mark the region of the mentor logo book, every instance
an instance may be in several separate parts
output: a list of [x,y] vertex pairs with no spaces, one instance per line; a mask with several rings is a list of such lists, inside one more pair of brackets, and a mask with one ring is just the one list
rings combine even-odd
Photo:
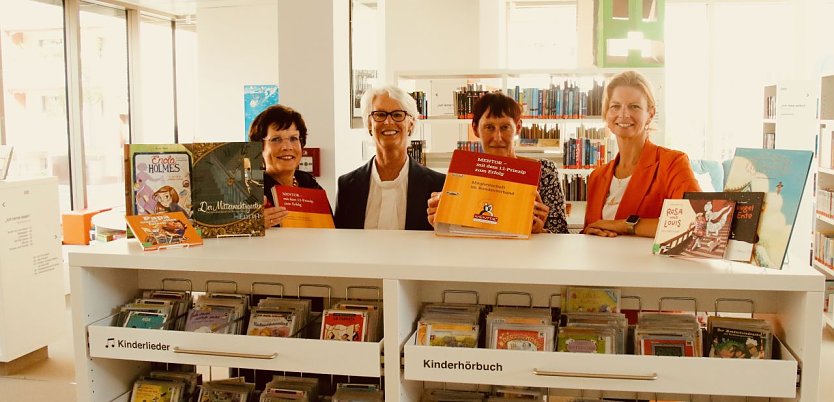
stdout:
[[289,214],[280,225],[283,227],[316,228],[335,228],[335,227],[325,190],[296,187],[276,185],[272,189],[273,198],[278,206],[286,208]]
[[486,154],[459,150],[454,151],[436,215],[436,235],[444,236],[519,238],[529,238],[532,226],[533,206],[536,196],[541,170],[541,163],[535,160],[494,156]]

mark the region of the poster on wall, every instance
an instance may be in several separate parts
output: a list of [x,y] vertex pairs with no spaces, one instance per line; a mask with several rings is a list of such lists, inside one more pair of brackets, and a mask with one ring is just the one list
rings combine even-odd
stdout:
[[278,104],[279,98],[279,90],[277,85],[244,85],[244,115],[245,119],[244,136],[244,141],[248,141],[249,137],[249,129],[255,117],[269,106]]

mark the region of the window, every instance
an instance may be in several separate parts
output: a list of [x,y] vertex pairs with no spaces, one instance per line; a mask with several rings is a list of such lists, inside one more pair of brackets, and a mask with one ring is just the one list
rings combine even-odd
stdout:
[[2,98],[0,106],[0,142],[14,146],[14,160],[8,178],[17,178],[41,176],[57,176],[59,180],[60,207],[64,212],[71,209],[65,74],[63,9],[61,0],[40,1],[28,0],[5,0],[0,3],[0,62]]
[[132,85],[139,92],[130,96],[138,103],[134,111],[138,121],[133,131],[132,143],[174,143],[174,63],[173,34],[172,23],[170,19],[162,19],[142,14],[139,23],[139,73]]
[[85,177],[87,193],[87,208],[107,208],[124,204],[124,180],[123,145],[129,142],[130,138],[127,61],[127,24],[125,11],[95,4],[81,3],[80,23],[82,89],[82,121],[84,138],[85,166]]

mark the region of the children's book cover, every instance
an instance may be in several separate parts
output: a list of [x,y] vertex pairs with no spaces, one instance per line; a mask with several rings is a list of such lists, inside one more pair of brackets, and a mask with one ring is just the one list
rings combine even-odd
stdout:
[[357,342],[361,342],[365,340],[365,329],[367,321],[367,312],[335,310],[326,310],[323,315],[321,335],[321,339],[326,340],[331,340]]
[[278,205],[285,208],[290,212],[281,224],[282,227],[319,228],[335,228],[330,206],[325,191],[320,189],[314,189],[277,185],[272,188],[273,198]]
[[191,170],[192,156],[189,150],[182,144],[125,144],[125,159],[126,165],[125,174],[127,215],[140,215],[164,212],[182,212],[188,216],[191,216],[192,196],[192,183]]
[[533,209],[542,166],[539,161],[520,158],[507,158],[455,149],[442,192],[436,218],[436,234],[443,236],[474,236],[483,237],[530,238]]
[[263,184],[263,162],[262,147],[261,143],[243,142],[231,142],[227,143],[197,143],[183,145],[191,152],[193,159],[193,191],[192,195],[193,209],[192,218],[194,226],[199,230],[204,238],[240,236],[263,236],[265,232],[263,216],[264,191]]
[[166,248],[201,245],[203,240],[191,224],[183,212],[165,212],[148,215],[135,215],[126,217],[127,223],[134,235],[139,241],[143,249],[147,251]]
[[663,203],[653,246],[653,253],[663,255],[706,258],[723,258],[727,247],[735,204],[735,201],[723,199],[666,199]]
[[495,329],[495,349],[531,351],[545,351],[548,339],[548,335],[546,331],[535,329],[528,329],[503,327]]
[[765,193],[761,192],[688,192],[684,194],[684,199],[724,199],[731,200],[736,202],[730,228],[730,234],[726,252],[724,258],[728,260],[749,262],[752,256],[753,246],[756,242],[758,227],[763,205]]
[[621,290],[617,288],[603,288],[581,287],[570,286],[566,288],[563,303],[562,313],[582,312],[595,313],[616,313],[620,311]]
[[759,240],[754,245],[751,263],[761,267],[781,269],[784,261],[793,228],[798,212],[813,154],[811,151],[737,148],[725,184],[724,192],[765,192],[764,205],[757,232]]

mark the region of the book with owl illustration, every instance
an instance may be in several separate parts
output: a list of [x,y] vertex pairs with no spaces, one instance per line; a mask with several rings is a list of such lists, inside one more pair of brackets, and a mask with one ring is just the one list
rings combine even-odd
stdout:
[[736,202],[732,200],[717,198],[707,199],[666,199],[663,204],[653,245],[653,254],[706,258],[723,258],[727,248],[731,225]]
[[190,151],[193,161],[192,171],[193,181],[192,204],[192,222],[205,238],[240,236],[264,236],[263,204],[264,198],[262,144],[254,142],[229,142],[227,143],[196,143],[183,145]]
[[503,157],[461,150],[454,150],[438,206],[435,227],[436,234],[440,236],[464,236],[526,239],[530,237],[534,203],[541,172],[541,163],[536,160]]
[[724,192],[764,192],[765,196],[760,222],[757,232],[758,238],[753,248],[751,263],[762,267],[780,269],[784,262],[793,229],[799,209],[813,155],[812,151],[737,148],[725,184]]

